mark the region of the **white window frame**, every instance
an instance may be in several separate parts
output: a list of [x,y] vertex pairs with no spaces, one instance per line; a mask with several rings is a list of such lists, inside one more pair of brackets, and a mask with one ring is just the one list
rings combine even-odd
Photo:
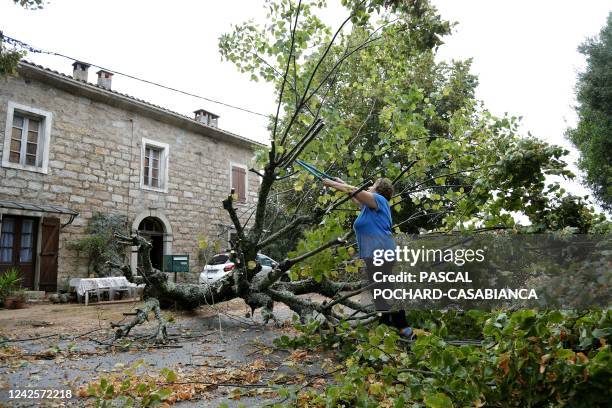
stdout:
[[[10,101],[8,103],[2,158],[2,167],[10,168],[48,174],[49,155],[52,120],[53,116],[51,112]],[[26,117],[33,117],[41,121],[39,133],[37,152],[37,160],[42,155],[40,162],[40,166],[36,165],[29,165],[10,162],[10,148],[14,116],[15,112]]]
[[[140,184],[140,189],[146,190],[167,193],[168,191],[169,158],[169,144],[152,140],[150,139],[142,138],[141,143]],[[146,151],[147,146],[160,150],[160,160],[159,179],[161,184],[160,187],[153,187],[149,186],[144,183],[144,167]]]
[[248,167],[243,164],[234,162],[230,162],[229,169],[230,181],[229,190],[230,193],[233,185],[233,181],[232,168],[237,167],[241,168],[245,170],[245,202],[236,200],[236,204],[247,204],[249,200],[249,188],[248,190],[249,182],[249,174]]

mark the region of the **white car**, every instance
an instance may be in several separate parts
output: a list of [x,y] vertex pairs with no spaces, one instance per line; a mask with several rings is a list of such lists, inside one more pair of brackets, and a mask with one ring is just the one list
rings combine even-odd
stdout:
[[[236,265],[230,261],[230,253],[221,253],[213,256],[205,266],[199,277],[199,284],[207,284],[215,282],[222,278],[233,270]],[[262,268],[260,272],[268,272],[278,265],[277,262],[267,256],[262,254],[257,254],[257,261],[261,264]]]

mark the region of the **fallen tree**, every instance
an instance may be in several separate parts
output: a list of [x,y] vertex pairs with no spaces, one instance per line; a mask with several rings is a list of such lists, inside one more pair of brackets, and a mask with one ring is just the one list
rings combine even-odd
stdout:
[[[275,115],[270,118],[270,147],[258,153],[260,169],[249,169],[262,179],[256,205],[248,214],[237,214],[233,192],[221,203],[238,235],[232,250],[233,271],[212,285],[176,284],[151,266],[148,254],[152,245],[139,235],[117,237],[123,244],[138,247],[142,261],[138,276],[133,276],[129,266],[116,265],[130,281],[146,284],[147,305],[128,324],[116,325],[118,338],[128,335],[132,327],[143,322],[151,311],[161,320],[155,340],[165,342],[165,324],[159,312],[159,304],[175,303],[188,310],[241,297],[252,310],[260,309],[266,322],[274,320],[273,305],[280,301],[300,316],[319,315],[332,325],[347,319],[354,325],[375,321],[374,307],[354,301],[353,297],[368,289],[368,282],[358,279],[338,280],[340,264],[344,271],[355,272],[359,263],[353,259],[355,245],[350,228],[356,209],[345,207],[352,197],[323,190],[313,177],[293,167],[299,157],[366,189],[377,176],[392,178],[397,192],[391,201],[397,232],[470,230],[475,231],[516,227],[510,211],[521,211],[532,220],[531,231],[572,227],[586,231],[598,221],[581,200],[563,193],[557,183],[544,184],[546,175],[572,176],[561,158],[567,151],[531,138],[517,136],[517,118],[495,118],[474,99],[475,77],[469,73],[469,62],[435,63],[434,56],[443,36],[450,33],[451,24],[443,20],[427,1],[347,1],[348,17],[332,32],[316,15],[320,2],[271,1],[269,23],[262,28],[249,21],[219,39],[222,56],[235,63],[240,70],[274,84],[279,96]],[[264,274],[257,262],[257,252],[294,235],[302,238],[273,270]],[[282,210],[283,223],[277,222],[281,215],[269,211],[271,203]],[[328,300],[319,302],[300,295],[319,294]],[[279,279],[290,270],[292,279],[289,283]]]
[[[178,284],[169,280],[166,274],[152,267],[149,254],[152,246],[149,241],[136,233],[130,237],[117,234],[119,241],[126,245],[137,247],[142,261],[138,276],[134,276],[129,265],[112,264],[121,269],[128,280],[133,283],[146,285],[143,294],[146,301],[144,306],[131,313],[125,314],[135,316],[131,321],[121,324],[111,324],[116,330],[115,339],[128,336],[131,329],[147,320],[149,313],[153,313],[159,322],[158,329],[154,337],[157,342],[167,342],[166,323],[160,311],[160,302],[175,304],[184,309],[194,309],[204,305],[210,305],[242,297],[252,310],[260,309],[265,323],[271,320],[276,321],[273,312],[274,302],[281,302],[287,305],[300,316],[318,313],[335,322],[343,318],[334,314],[331,307],[324,303],[318,303],[298,296],[303,294],[317,293],[337,300],[335,302],[365,313],[373,312],[371,306],[358,304],[345,297],[338,297],[342,291],[350,291],[355,295],[368,286],[366,281],[348,282],[336,282],[328,280],[321,282],[310,279],[288,282],[279,281],[281,275],[300,259],[287,259],[269,274],[258,274],[258,267],[247,269],[245,279],[249,282],[248,289],[240,296],[237,283],[241,281],[234,274],[230,274],[210,285],[203,285],[182,283]],[[340,239],[330,243],[328,247],[341,243]]]

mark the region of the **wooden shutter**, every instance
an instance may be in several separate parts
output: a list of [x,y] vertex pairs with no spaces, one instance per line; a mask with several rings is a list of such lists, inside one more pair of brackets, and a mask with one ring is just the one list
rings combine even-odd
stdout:
[[60,220],[57,218],[49,218],[47,217],[43,219],[42,230],[42,245],[40,271],[39,290],[50,291],[57,291],[57,285],[58,261]]
[[234,189],[237,196],[237,200],[242,202],[246,201],[246,170],[240,167],[232,166],[232,188]]

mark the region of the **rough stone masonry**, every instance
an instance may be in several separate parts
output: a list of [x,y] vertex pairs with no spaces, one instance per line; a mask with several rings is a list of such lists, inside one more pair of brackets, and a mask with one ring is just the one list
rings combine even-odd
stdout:
[[[190,254],[190,274],[182,279],[193,280],[201,269],[198,259],[198,239],[203,237],[227,242],[229,218],[220,204],[231,189],[232,165],[246,169],[246,201],[237,205],[239,215],[255,203],[260,182],[258,175],[247,171],[253,164],[254,149],[262,146],[242,137],[108,89],[109,81],[102,87],[25,62],[20,62],[19,75],[0,80],[0,155],[7,156],[5,139],[11,137],[11,123],[6,123],[12,106],[36,110],[50,112],[53,116],[43,119],[51,122],[48,145],[38,147],[47,150],[48,166],[46,173],[15,167],[0,166],[0,199],[20,202],[59,205],[78,211],[79,215],[72,224],[62,229],[59,237],[58,288],[66,287],[69,278],[87,276],[87,260],[66,246],[68,242],[83,237],[87,223],[95,212],[112,212],[126,215],[133,231],[144,218],[151,216],[162,222],[164,229],[164,253]],[[148,140],[167,147],[167,181],[160,190],[143,187],[143,144]],[[1,215],[17,214],[42,217],[46,214],[0,208]],[[40,256],[41,246],[38,242],[36,256]]]

